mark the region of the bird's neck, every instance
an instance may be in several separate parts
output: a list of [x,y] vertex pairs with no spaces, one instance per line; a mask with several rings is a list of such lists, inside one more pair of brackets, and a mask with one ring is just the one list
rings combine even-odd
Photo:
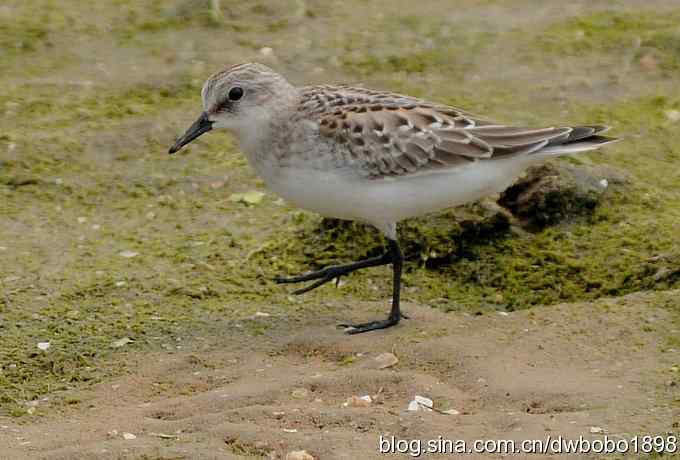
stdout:
[[296,101],[284,101],[274,109],[264,110],[258,113],[247,123],[234,130],[241,150],[245,155],[251,165],[261,177],[266,178],[275,173],[282,153],[286,148],[286,144],[290,142],[291,131],[290,124]]

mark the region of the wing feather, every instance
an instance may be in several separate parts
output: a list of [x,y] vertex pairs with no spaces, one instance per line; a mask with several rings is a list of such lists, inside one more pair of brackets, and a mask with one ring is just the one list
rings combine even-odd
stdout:
[[416,98],[395,94],[345,86],[319,86],[303,88],[300,112],[306,117],[318,122],[321,135],[335,139],[349,151],[345,156],[360,164],[370,177],[398,176],[436,169],[453,168],[476,161],[487,161],[510,156],[532,154],[545,148],[586,141],[604,131],[605,127],[593,126],[533,128],[506,126],[477,117],[453,107],[433,104]]

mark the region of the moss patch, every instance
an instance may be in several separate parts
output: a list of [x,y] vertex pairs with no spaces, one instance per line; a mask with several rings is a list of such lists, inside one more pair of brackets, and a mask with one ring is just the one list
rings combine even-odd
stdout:
[[680,16],[680,11],[662,13],[645,10],[632,12],[604,11],[578,17],[552,25],[536,37],[538,45],[546,52],[557,54],[580,55],[586,53],[594,54],[633,51],[638,59],[644,56],[651,56],[664,71],[678,70],[680,63],[680,32],[677,27]]

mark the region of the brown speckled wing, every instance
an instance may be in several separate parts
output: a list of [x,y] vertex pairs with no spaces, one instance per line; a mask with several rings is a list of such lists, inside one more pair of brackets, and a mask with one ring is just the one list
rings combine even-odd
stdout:
[[357,162],[374,178],[405,175],[423,171],[457,167],[471,162],[534,152],[548,145],[568,141],[571,135],[590,136],[596,131],[598,127],[533,129],[504,126],[479,118],[455,108],[443,105],[432,104],[419,99],[396,94],[346,86],[316,86],[303,88],[300,112],[306,117],[319,123],[321,134],[333,139],[347,147],[341,151],[348,161]]

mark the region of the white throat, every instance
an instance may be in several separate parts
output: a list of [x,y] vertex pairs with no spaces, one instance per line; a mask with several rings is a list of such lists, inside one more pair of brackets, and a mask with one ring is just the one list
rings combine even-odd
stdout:
[[268,134],[271,128],[271,114],[265,110],[258,108],[251,109],[248,117],[240,117],[223,120],[224,119],[216,120],[213,126],[215,128],[223,128],[232,132],[238,140],[241,150],[249,157],[255,156],[259,150],[259,146],[269,138]]

